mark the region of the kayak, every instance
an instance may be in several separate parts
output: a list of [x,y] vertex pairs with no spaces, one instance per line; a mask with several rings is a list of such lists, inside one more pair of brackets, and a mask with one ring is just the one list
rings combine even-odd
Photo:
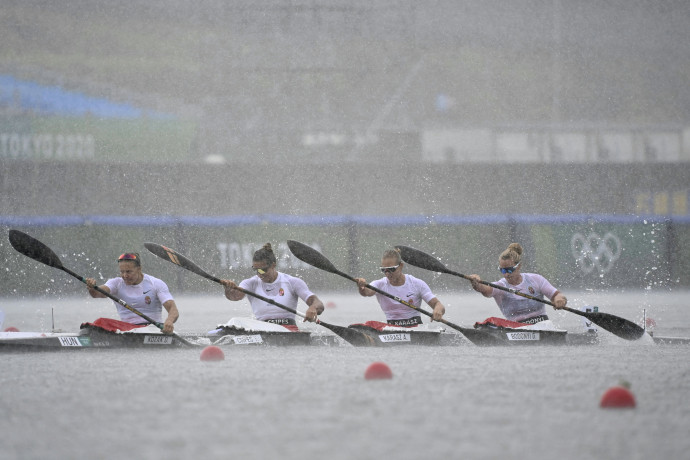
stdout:
[[[525,330],[506,328],[493,328],[482,326],[464,332],[464,337],[477,346],[523,346],[546,345],[595,345],[600,344],[602,339],[598,333],[592,331],[577,333],[562,331],[540,330]],[[670,337],[654,336],[646,334],[639,340],[659,345],[690,345],[690,338],[682,337]]]
[[497,328],[486,326],[480,326],[463,333],[464,335],[471,343],[480,346],[523,346],[546,345],[591,345],[599,343],[599,338],[597,333],[588,332],[586,333],[572,333],[562,330],[525,330],[514,328]]
[[479,346],[523,346],[546,345],[588,345],[600,343],[596,330],[591,329],[584,333],[570,333],[566,330],[556,328],[549,319],[533,324],[520,323],[496,317],[490,317],[483,321],[475,323],[474,328],[463,330],[463,335],[472,343]]
[[[98,349],[166,349],[187,347],[191,344],[201,347],[209,345],[230,346],[349,346],[342,338],[331,334],[314,334],[308,331],[291,332],[282,326],[246,318],[234,318],[211,331],[197,334],[163,334],[157,327],[150,325],[123,331],[97,320],[93,323],[84,323],[78,332],[0,332],[0,351],[56,351]],[[426,327],[409,328],[393,326],[374,321],[350,325],[349,329],[356,330],[372,338],[372,346],[456,346],[473,345],[480,346],[595,345],[600,343],[599,334],[595,331],[575,333],[557,329],[539,329],[537,325],[510,327],[504,321],[496,322],[494,317],[481,323],[476,323],[473,328],[463,328],[462,334],[442,329],[433,329]],[[648,340],[660,345],[690,345],[690,338],[653,336],[646,334]]]
[[462,343],[462,337],[454,333],[448,333],[441,329],[430,329],[427,324],[415,327],[405,327],[395,326],[376,321],[367,321],[367,322],[350,325],[349,328],[356,330],[374,339],[375,346],[382,346],[386,347],[395,346],[415,345],[430,346],[441,346],[458,345]]
[[662,345],[690,345],[690,338],[684,337],[670,337],[654,336],[653,334],[652,338],[655,344]]
[[[584,332],[571,332],[553,327],[550,321],[545,321],[529,325],[514,322],[500,318],[492,317],[482,322],[475,323],[474,328],[463,330],[463,334],[467,340],[478,346],[522,346],[545,345],[594,345],[599,344],[601,339],[596,329],[590,325]],[[690,345],[690,338],[655,336],[648,332],[637,340],[660,345]]]
[[162,334],[158,328],[124,332],[119,333],[96,328],[86,327],[75,333],[53,332],[0,332],[0,351],[50,351],[122,348],[144,348],[155,349],[180,347],[185,345],[176,335]]
[[280,325],[248,318],[233,318],[226,323],[220,325],[215,329],[208,332],[207,336],[214,345],[259,345],[282,346],[305,346],[316,345],[339,346],[342,342],[334,335],[319,335],[306,331],[293,332]]
[[96,349],[128,349],[132,348],[153,349],[166,349],[186,347],[190,345],[204,346],[213,345],[234,345],[255,346],[259,345],[280,346],[339,346],[346,343],[336,336],[316,334],[306,331],[292,332],[282,326],[246,318],[235,318],[211,331],[198,334],[165,334],[153,325],[138,327],[107,318],[100,318],[94,322],[81,324],[79,332],[0,332],[0,351],[58,351]]

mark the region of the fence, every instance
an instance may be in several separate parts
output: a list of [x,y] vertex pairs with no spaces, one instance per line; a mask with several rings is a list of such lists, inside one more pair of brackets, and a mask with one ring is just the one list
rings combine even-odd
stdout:
[[[418,217],[379,218],[363,216],[322,216],[302,217],[274,216],[182,217],[129,217],[95,216],[0,217],[0,224],[5,235],[11,227],[27,232],[52,248],[67,267],[81,274],[102,279],[117,276],[117,256],[124,251],[141,251],[145,272],[166,280],[174,292],[207,293],[219,292],[219,286],[155,257],[143,248],[143,242],[152,241],[176,249],[216,276],[240,280],[251,275],[252,252],[271,241],[279,258],[278,269],[302,277],[315,290],[354,290],[352,283],[338,276],[315,269],[294,258],[288,250],[286,240],[293,239],[315,247],[344,272],[371,280],[381,276],[378,270],[381,255],[385,249],[398,244],[414,247],[435,255],[450,268],[465,274],[476,273],[488,280],[500,279],[496,269],[498,255],[510,242],[519,241],[525,249],[524,270],[542,273],[556,286],[566,289],[665,289],[690,287],[690,217],[660,218],[622,217],[606,215],[517,216],[491,215],[467,217],[449,216],[430,219]],[[6,261],[0,273],[0,296],[68,295],[83,292],[83,285],[60,271],[40,264],[14,251],[5,236],[0,242],[0,259]],[[406,271],[427,280],[435,290],[461,290],[470,288],[463,279],[407,267]]]

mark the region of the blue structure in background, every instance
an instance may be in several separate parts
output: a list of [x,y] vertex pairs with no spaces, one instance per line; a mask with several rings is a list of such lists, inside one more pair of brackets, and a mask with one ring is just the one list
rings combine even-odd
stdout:
[[31,111],[38,114],[47,115],[72,116],[76,117],[91,116],[103,118],[134,119],[144,117],[159,119],[170,119],[175,117],[168,114],[140,109],[129,104],[115,103],[103,98],[90,97],[80,92],[67,91],[57,86],[44,86],[34,82],[19,80],[9,75],[0,75],[0,108],[14,108],[20,110]]

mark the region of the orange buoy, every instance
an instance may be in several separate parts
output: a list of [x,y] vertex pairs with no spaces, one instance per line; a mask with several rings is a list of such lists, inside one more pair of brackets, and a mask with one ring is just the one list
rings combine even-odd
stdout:
[[200,357],[201,361],[220,361],[224,360],[224,353],[222,349],[217,346],[211,345],[204,348],[201,353]]
[[366,369],[365,374],[365,380],[380,379],[392,379],[393,375],[391,370],[388,365],[382,362],[374,362]]
[[621,385],[609,388],[603,395],[600,402],[600,407],[605,408],[634,408],[636,405],[635,397],[629,389]]
[[326,308],[327,308],[331,309],[336,308],[336,303],[332,301],[328,301],[326,304]]

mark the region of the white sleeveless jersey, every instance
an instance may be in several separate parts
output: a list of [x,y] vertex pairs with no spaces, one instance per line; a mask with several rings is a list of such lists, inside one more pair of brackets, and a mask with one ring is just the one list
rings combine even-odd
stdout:
[[[111,294],[123,300],[129,305],[157,322],[162,322],[162,304],[173,299],[165,282],[159,279],[143,273],[143,279],[138,285],[127,285],[121,277],[109,279],[105,284],[110,290]],[[147,323],[145,319],[127,309],[118,303],[114,302],[116,306],[121,320],[132,324]]]
[[[398,286],[391,285],[387,277],[376,280],[370,283],[372,286],[397,297],[413,305],[418,308],[422,306],[422,301],[429,303],[435,296],[425,282],[406,273],[404,285]],[[413,317],[420,316],[419,312],[397,301],[376,292],[376,297],[385,315],[387,320],[393,320],[408,319]]]
[[[506,319],[513,321],[521,321],[536,316],[546,314],[546,304],[501,290],[492,287],[491,297],[493,297]],[[558,291],[542,275],[531,273],[522,273],[522,280],[520,284],[516,286],[508,284],[505,278],[495,282],[495,284],[517,290],[525,294],[542,299],[550,300]]]
[[[306,303],[308,298],[314,295],[303,280],[280,272],[273,283],[265,283],[256,275],[241,282],[239,287],[258,294],[264,297],[270,298],[276,302],[296,310],[299,299],[301,299]],[[295,319],[295,315],[288,311],[252,296],[247,296],[252,308],[253,313],[256,319],[261,320],[277,319],[282,318]]]

